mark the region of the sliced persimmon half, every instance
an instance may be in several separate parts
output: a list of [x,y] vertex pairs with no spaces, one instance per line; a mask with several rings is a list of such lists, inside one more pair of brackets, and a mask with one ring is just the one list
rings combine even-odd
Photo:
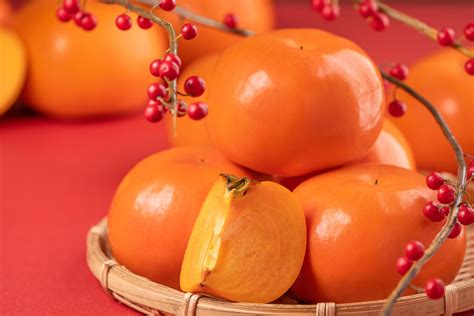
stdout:
[[197,293],[204,293],[232,301],[256,303],[265,303],[273,301],[283,295],[293,284],[301,268],[306,248],[306,228],[304,212],[300,203],[290,191],[275,182],[258,182],[245,178],[239,178],[229,175],[221,175],[209,193],[202,207],[189,240],[182,265],[180,277],[180,284],[183,291]]

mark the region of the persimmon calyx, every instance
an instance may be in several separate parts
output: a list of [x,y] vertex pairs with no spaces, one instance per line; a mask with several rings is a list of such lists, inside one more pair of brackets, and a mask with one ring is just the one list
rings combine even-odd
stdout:
[[236,176],[231,175],[222,173],[221,176],[223,176],[226,180],[226,188],[225,197],[228,198],[237,198],[241,197],[245,195],[250,186],[253,181],[250,179],[246,177],[240,178]]

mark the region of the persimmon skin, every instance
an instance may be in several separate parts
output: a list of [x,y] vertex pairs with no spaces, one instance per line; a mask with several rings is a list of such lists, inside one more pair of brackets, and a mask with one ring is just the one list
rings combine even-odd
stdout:
[[209,101],[213,106],[206,121],[211,141],[233,161],[257,171],[282,176],[296,176],[337,166],[362,157],[374,143],[382,127],[384,95],[382,80],[376,67],[363,50],[348,40],[320,30],[308,29],[284,29],[244,39],[222,53],[212,79]]
[[[300,274],[292,289],[299,297],[309,302],[328,302],[344,303],[382,299],[386,298],[399,281],[400,277],[395,268],[396,260],[403,255],[405,245],[412,240],[419,240],[427,247],[442,227],[443,222],[433,223],[423,215],[422,209],[427,201],[436,199],[435,192],[426,187],[425,178],[416,172],[394,166],[371,164],[359,164],[317,176],[304,182],[293,191],[305,208],[308,237],[308,241],[305,260]],[[465,231],[459,237],[447,240],[440,250],[426,265],[414,281],[414,286],[423,287],[426,280],[436,275],[447,284],[454,280],[463,262],[466,244]],[[411,290],[404,294],[412,294]]]
[[140,162],[129,172],[120,185],[113,199],[109,212],[108,222],[109,238],[113,254],[117,261],[135,273],[154,281],[179,290],[179,276],[181,264],[188,239],[201,206],[209,190],[221,172],[228,172],[248,176],[247,172],[226,159],[220,152],[209,147],[196,147],[175,148],[154,154]]
[[[147,30],[136,27],[126,32],[121,31],[114,25],[115,18],[124,11],[119,5],[110,5],[94,0],[87,3],[87,10],[93,13],[98,19],[98,25],[93,31],[87,32],[75,25],[74,21],[62,24],[55,15],[57,5],[56,1],[33,1],[21,8],[13,20],[14,27],[25,42],[29,63],[27,79],[22,98],[32,109],[47,115],[62,118],[82,118],[112,115],[119,115],[142,110],[146,104],[146,87],[154,80],[148,71],[149,63],[163,52],[168,47],[165,39],[159,36],[159,31],[157,27]],[[132,18],[136,20],[136,15],[130,13]]]
[[306,246],[306,227],[303,210],[300,203],[293,194],[282,186],[273,182],[247,182],[238,189],[228,190],[225,177],[221,177],[210,191],[192,231],[183,261],[180,279],[181,289],[186,292],[205,293],[236,302],[263,303],[272,302],[281,296],[291,287],[301,268]]
[[[406,83],[430,101],[440,111],[465,153],[474,153],[474,138],[471,123],[474,116],[474,76],[467,75],[464,69],[465,57],[454,50],[443,49],[434,54],[422,59],[411,67]],[[432,116],[424,106],[402,90],[397,93],[398,98],[406,103],[408,107],[407,111],[403,117],[393,119],[393,121],[406,137],[413,150],[419,169],[457,173],[457,167],[454,152]]]
[[8,25],[10,21],[12,13],[12,8],[8,0],[0,0],[0,26]]
[[[231,12],[237,15],[239,20],[238,27],[252,30],[258,33],[270,31],[274,26],[275,22],[273,0],[208,0],[204,1],[200,0],[181,0],[177,3],[182,7],[200,15],[219,21],[223,21],[224,16]],[[197,25],[198,31],[197,37],[192,40],[184,40],[180,41],[180,56],[185,66],[195,59],[206,54],[220,52],[242,39],[240,35],[234,35],[201,25]],[[175,29],[179,32],[184,23],[191,22],[186,20],[182,21],[173,12],[167,13],[160,11],[158,14],[166,18],[175,25]]]

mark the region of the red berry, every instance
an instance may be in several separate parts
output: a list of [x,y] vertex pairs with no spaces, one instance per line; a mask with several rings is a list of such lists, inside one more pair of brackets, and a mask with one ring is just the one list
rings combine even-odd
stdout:
[[147,92],[149,99],[153,100],[157,100],[158,97],[165,98],[167,94],[167,90],[165,86],[163,84],[159,83],[153,83],[148,87]]
[[182,64],[180,57],[174,54],[170,53],[167,53],[163,59],[163,60],[169,62],[174,63],[179,67],[177,68],[181,68]]
[[137,24],[138,24],[140,28],[144,29],[148,29],[152,27],[153,26],[153,22],[150,20],[141,16],[138,16],[137,20]]
[[389,113],[394,117],[400,117],[404,115],[406,111],[407,107],[406,104],[398,100],[393,100],[395,101],[390,102],[388,108]]
[[317,12],[321,12],[323,8],[329,4],[329,0],[312,0],[312,8]]
[[388,17],[388,16],[383,13],[379,12],[378,12],[372,16],[369,22],[369,26],[376,31],[383,31],[390,25],[390,21]]
[[164,61],[160,64],[159,69],[159,76],[163,79],[167,79],[168,81],[172,81],[176,79],[179,75],[180,71],[178,65],[175,63],[167,61]]
[[89,31],[93,30],[97,25],[97,20],[95,16],[89,13],[84,13],[81,19],[80,20],[80,25],[84,30]]
[[178,117],[182,117],[186,115],[187,113],[187,107],[185,102],[181,100],[178,100],[177,103],[177,115]]
[[181,30],[181,33],[184,39],[186,40],[190,40],[194,39],[197,35],[198,31],[196,26],[194,24],[190,23],[186,23],[182,26]]
[[443,206],[440,210],[441,213],[445,216],[449,216],[449,215],[451,208],[452,207],[445,205],[447,206]]
[[166,11],[171,11],[175,9],[176,5],[176,0],[161,0],[160,7],[162,9]]
[[467,173],[467,179],[469,179],[473,177],[474,175],[474,160],[471,160],[468,166]]
[[72,19],[72,15],[67,12],[64,8],[58,8],[56,11],[57,18],[62,22],[67,22],[71,20]]
[[455,192],[453,187],[449,185],[445,184],[444,184],[438,189],[437,196],[438,200],[443,204],[449,204],[453,202],[455,197]]
[[444,219],[445,216],[441,212],[437,205],[432,201],[430,201],[424,206],[423,210],[423,214],[429,219],[434,222],[438,222]]
[[402,81],[405,80],[408,74],[409,70],[407,66],[403,64],[395,64],[390,70],[390,75]]
[[413,262],[404,257],[399,257],[401,258],[397,259],[396,266],[396,268],[399,274],[404,275],[411,267]]
[[449,46],[453,44],[454,42],[455,35],[455,31],[451,28],[444,28],[440,30],[439,29],[437,36],[438,43],[442,46]]
[[237,27],[238,23],[238,19],[236,15],[232,13],[229,13],[224,16],[223,23],[228,27],[232,29],[238,28]]
[[188,78],[187,78],[184,84],[184,89],[187,94],[193,97],[198,97],[202,95],[204,93],[205,89],[205,82],[201,77],[197,76],[192,76]]
[[160,77],[159,72],[159,68],[163,60],[159,59],[155,59],[157,60],[152,61],[149,67],[150,72],[153,76],[158,77]]
[[429,280],[428,280],[426,284],[425,285],[425,292],[429,298],[434,299],[438,299],[444,296],[445,287],[443,281],[437,278],[433,278]]
[[68,13],[71,15],[73,15],[80,11],[80,7],[79,0],[64,0],[63,3],[63,7],[66,11]]
[[207,116],[208,112],[208,105],[205,103],[201,102],[197,102],[189,105],[187,111],[189,117],[194,120],[200,120]]
[[423,256],[424,252],[424,246],[421,242],[417,241],[411,241],[406,245],[405,252],[406,258],[413,261],[420,259]]
[[459,208],[458,219],[461,224],[466,226],[474,223],[474,209],[466,204],[462,204]]
[[124,31],[129,30],[132,26],[132,19],[126,14],[122,14],[118,16],[117,15],[116,21],[115,19],[116,25],[119,29]]
[[461,234],[462,230],[462,227],[460,223],[456,221],[454,226],[449,235],[448,234],[448,238],[453,239],[457,237]]
[[378,6],[376,2],[372,0],[368,0],[361,2],[359,5],[358,11],[360,15],[364,18],[367,18],[372,16],[378,13]]
[[327,5],[322,9],[321,14],[322,18],[327,21],[334,21],[339,15],[339,7],[335,5]]
[[85,13],[80,11],[73,15],[75,16],[73,17],[75,22],[77,26],[82,27],[81,21],[85,14]]
[[164,113],[162,105],[156,101],[150,100],[148,103],[147,107],[145,109],[145,117],[149,122],[154,123],[159,122],[163,117]]
[[471,22],[466,25],[464,29],[464,34],[465,38],[471,41],[474,41],[474,22]]
[[474,59],[469,59],[465,64],[465,71],[470,75],[474,75]]
[[431,172],[426,178],[426,183],[429,188],[433,190],[438,190],[444,183],[444,178],[441,173],[435,172]]

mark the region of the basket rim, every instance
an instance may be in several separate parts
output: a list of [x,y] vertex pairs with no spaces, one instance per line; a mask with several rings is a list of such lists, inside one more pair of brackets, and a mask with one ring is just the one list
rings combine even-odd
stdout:
[[[336,304],[329,302],[314,304],[271,304],[237,303],[201,295],[186,293],[167,287],[135,274],[116,262],[108,251],[107,224],[106,217],[90,229],[87,236],[87,260],[88,266],[93,275],[101,284],[105,291],[112,295],[115,299],[144,314],[155,315],[162,312],[183,315],[204,315],[208,312],[217,312],[221,315],[251,314],[256,315],[308,315],[336,315],[378,315],[386,300],[376,300],[372,301]],[[469,274],[469,279],[460,281],[455,281],[446,287],[446,294],[444,299],[434,300],[429,299],[425,294],[417,294],[401,297],[394,306],[393,315],[405,314],[415,305],[423,311],[427,311],[436,315],[467,311],[474,308],[474,282],[473,271],[466,270],[465,263],[473,261],[467,254],[474,253],[474,236],[468,239],[465,261],[459,275]],[[192,302],[192,314],[188,305]],[[468,241],[472,239],[472,246]]]

